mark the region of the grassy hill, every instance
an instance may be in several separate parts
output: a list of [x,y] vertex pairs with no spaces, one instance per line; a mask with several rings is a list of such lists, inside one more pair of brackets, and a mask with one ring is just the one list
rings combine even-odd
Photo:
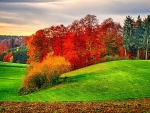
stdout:
[[124,60],[120,61],[116,61],[101,63],[77,70],[61,75],[61,77],[65,77],[66,76],[71,78],[75,81],[57,85],[57,86],[48,89],[37,92],[27,95],[22,96],[18,96],[18,92],[17,94],[18,89],[21,85],[22,80],[24,76],[25,66],[27,65],[17,64],[13,64],[0,62],[0,100],[11,101],[9,100],[16,101],[45,101],[43,102],[52,101],[91,101],[114,100],[121,100],[135,98],[141,98],[150,97],[150,68],[150,61],[138,60]]

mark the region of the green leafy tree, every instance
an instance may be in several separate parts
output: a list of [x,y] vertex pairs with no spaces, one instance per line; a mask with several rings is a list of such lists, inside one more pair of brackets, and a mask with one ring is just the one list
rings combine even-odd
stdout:
[[25,64],[28,58],[27,54],[26,56],[27,52],[27,46],[22,46],[24,47],[18,47],[13,50],[13,62],[18,63],[24,63]]

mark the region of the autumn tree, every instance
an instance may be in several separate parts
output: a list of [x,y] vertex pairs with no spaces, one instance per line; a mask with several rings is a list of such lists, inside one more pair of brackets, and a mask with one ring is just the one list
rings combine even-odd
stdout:
[[29,38],[29,36],[24,36],[20,45],[22,47],[27,45],[27,42]]
[[98,21],[95,15],[87,15],[83,18],[82,18],[78,21],[74,21],[69,27],[69,31],[72,31],[74,33],[75,41],[74,43],[75,47],[76,52],[77,50],[78,62],[79,66],[77,67],[82,67],[93,64],[100,61],[103,44],[100,35],[99,37],[99,32],[97,28],[98,26]]
[[119,54],[120,50],[120,47],[122,47],[122,36],[120,30],[121,30],[121,26],[117,23],[113,22],[113,20],[112,19],[108,19],[104,21],[100,26],[98,23],[98,21],[95,15],[86,15],[85,17],[75,21],[70,25],[66,27],[64,25],[54,26],[40,30],[39,30],[29,38],[28,43],[28,54],[29,58],[28,61],[29,63],[34,62],[42,62],[46,56],[49,52],[53,52],[53,56],[60,56],[64,57],[71,63],[72,69],[77,69],[83,67],[100,62],[103,57],[105,57],[106,54],[111,55]]
[[34,63],[32,62],[27,69],[27,74],[24,78],[23,80],[23,84],[21,88],[19,89],[19,93],[20,95],[27,94],[31,93],[40,89],[44,89],[45,88],[50,87],[59,83],[59,76],[63,73],[70,71],[70,64],[64,57],[56,56],[52,56],[52,55],[50,52],[46,57],[41,63],[34,62]]
[[50,50],[50,48],[47,41],[48,41],[46,37],[45,36],[44,30],[38,30],[36,33],[30,36],[28,42],[27,41],[28,45],[28,51],[27,56],[28,54],[29,58],[27,62],[29,63],[34,62],[42,62],[42,61],[46,56],[47,54]]
[[59,56],[63,56],[63,49],[62,45],[63,47],[62,43],[63,45],[62,38],[66,35],[67,31],[67,28],[63,25],[62,24],[59,26],[53,26],[50,28],[53,36],[53,43],[52,47],[54,52],[54,55]]
[[120,55],[120,47],[122,47],[123,46],[122,41],[123,37],[122,36],[121,30],[122,32],[122,28],[119,23],[115,23],[112,19],[113,18],[109,18],[105,20],[103,20],[105,21],[101,24],[99,30],[100,28],[100,36],[103,37],[103,38],[105,45],[106,50],[105,55],[109,55],[112,56],[116,55]]
[[97,29],[98,25],[98,21],[95,15],[88,15],[84,18],[83,19],[83,28],[85,29],[86,47],[86,51],[85,51],[87,55],[86,64],[86,65],[90,65],[96,63],[100,61],[101,55],[100,49],[101,43],[100,36],[99,38]]
[[8,53],[3,57],[3,61],[6,62],[13,62],[13,54],[14,53],[10,52]]
[[75,38],[74,33],[70,32],[69,32],[63,37],[62,42],[63,40],[63,49],[64,57],[71,63],[71,67],[72,69],[76,69],[78,67],[77,63],[79,59],[76,48],[75,47]]

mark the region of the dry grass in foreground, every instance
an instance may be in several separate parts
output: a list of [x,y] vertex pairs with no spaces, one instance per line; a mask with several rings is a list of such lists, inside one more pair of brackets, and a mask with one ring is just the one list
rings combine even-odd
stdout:
[[36,102],[10,102],[0,101],[0,113],[150,113],[150,98],[146,98],[144,99],[129,100],[121,101],[114,101],[96,102],[55,102],[51,103],[47,102],[48,103]]

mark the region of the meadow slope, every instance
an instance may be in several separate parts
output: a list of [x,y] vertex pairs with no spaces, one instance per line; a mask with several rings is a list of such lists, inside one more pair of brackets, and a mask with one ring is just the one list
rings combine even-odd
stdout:
[[150,61],[142,60],[123,60],[119,61],[114,61],[101,63],[87,67],[77,70],[63,74],[61,77],[65,77],[66,76],[72,79],[73,81],[71,82],[60,84],[48,89],[37,92],[27,95],[22,96],[18,96],[18,90],[21,85],[26,65],[18,64],[13,64],[0,62],[0,101],[40,101],[44,102],[71,101],[93,101],[116,100],[121,100],[141,98],[146,98],[150,97],[150,86],[150,68],[149,70],[150,65]]

